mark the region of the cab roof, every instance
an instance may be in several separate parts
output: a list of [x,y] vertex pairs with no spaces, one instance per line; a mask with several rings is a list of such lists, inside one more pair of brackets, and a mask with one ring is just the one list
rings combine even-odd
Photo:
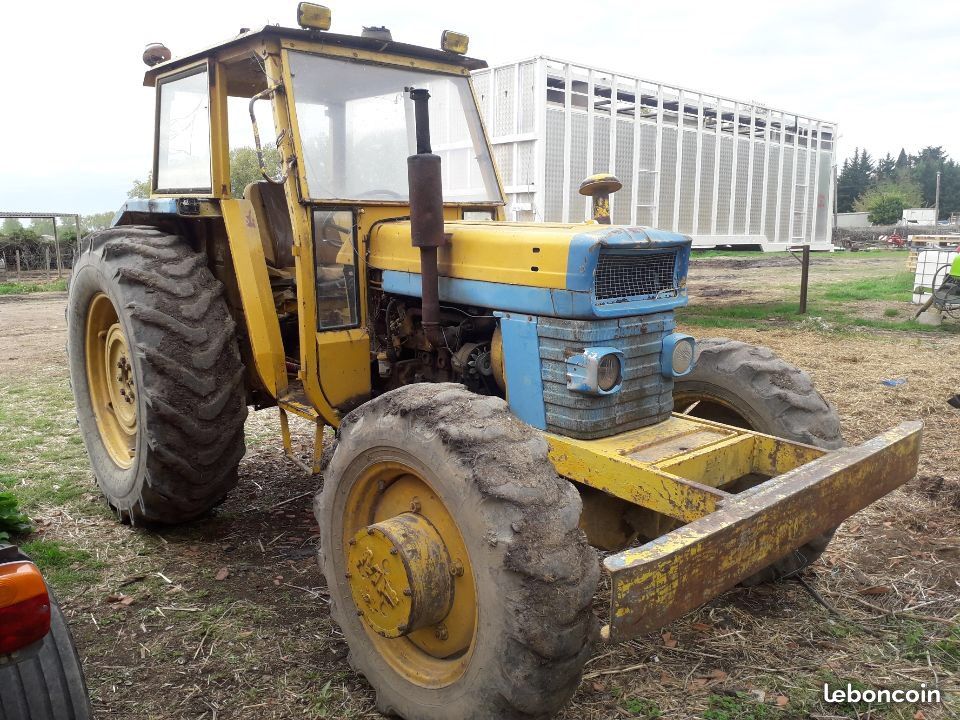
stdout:
[[178,57],[152,67],[144,75],[144,86],[154,86],[157,76],[214,55],[220,51],[244,44],[272,38],[316,43],[375,52],[379,52],[438,62],[461,67],[471,71],[488,67],[485,61],[441,50],[378,38],[338,34],[311,29],[290,28],[268,25],[256,30],[243,32],[232,39],[182,57]]

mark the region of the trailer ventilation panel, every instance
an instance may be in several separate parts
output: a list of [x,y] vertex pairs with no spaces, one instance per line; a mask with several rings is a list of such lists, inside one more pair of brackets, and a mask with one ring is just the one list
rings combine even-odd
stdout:
[[600,254],[595,275],[594,297],[597,304],[608,304],[630,300],[675,296],[677,292],[675,274],[677,255],[675,251],[632,254],[621,254],[605,251]]

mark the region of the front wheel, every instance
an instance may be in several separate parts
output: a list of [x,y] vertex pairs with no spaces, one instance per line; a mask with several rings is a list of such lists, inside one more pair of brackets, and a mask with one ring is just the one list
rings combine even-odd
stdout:
[[[697,341],[696,367],[690,374],[675,381],[674,406],[677,412],[827,449],[842,448],[839,416],[835,408],[815,388],[809,375],[778,357],[770,349],[723,338]],[[780,579],[795,574],[819,558],[833,537],[831,530],[814,539],[746,580],[748,585]]]
[[388,392],[347,415],[338,431],[337,445],[324,472],[324,486],[315,503],[321,534],[320,559],[330,592],[331,610],[350,648],[350,663],[376,688],[378,709],[411,720],[476,720],[546,718],[557,712],[576,690],[598,624],[590,608],[599,575],[597,556],[578,527],[582,502],[573,486],[554,473],[543,437],[511,415],[503,399],[478,396],[454,384],[417,384]]

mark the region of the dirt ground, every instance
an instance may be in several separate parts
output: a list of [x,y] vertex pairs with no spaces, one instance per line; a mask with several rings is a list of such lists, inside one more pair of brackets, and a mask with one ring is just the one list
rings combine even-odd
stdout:
[[[342,637],[328,616],[325,584],[314,559],[317,531],[310,504],[321,480],[305,476],[280,450],[277,413],[271,410],[250,414],[239,486],[211,516],[182,527],[157,531],[119,525],[102,503],[76,435],[65,363],[64,293],[0,298],[0,412],[7,403],[9,432],[0,438],[32,437],[1,475],[20,494],[39,527],[34,544],[56,544],[67,558],[51,573],[77,639],[98,717],[174,720],[377,717],[370,687],[350,670]],[[960,435],[960,414],[944,401],[960,388],[960,336],[881,332],[837,333],[776,327],[770,329],[698,331],[764,345],[811,372],[820,391],[840,409],[847,442],[858,443],[906,419],[922,418],[927,426],[919,477],[844,523],[823,559],[798,582],[733,590],[663,630],[619,646],[597,646],[579,690],[562,720],[621,718],[704,718],[708,720],[759,720],[769,718],[956,718],[960,647]],[[742,266],[725,258],[696,260],[691,269],[691,294],[704,290],[710,302],[776,297],[799,276],[793,258],[777,257],[776,262]],[[840,706],[822,702],[822,683],[835,687],[912,688],[924,683],[948,692],[945,703],[917,706]],[[812,283],[900,271],[903,259],[858,270],[854,259],[816,261]],[[308,428],[297,426],[298,451],[308,454]],[[595,608],[603,617],[607,590],[602,585]],[[48,424],[30,425],[38,414],[47,416]],[[906,380],[891,388],[883,380]]]

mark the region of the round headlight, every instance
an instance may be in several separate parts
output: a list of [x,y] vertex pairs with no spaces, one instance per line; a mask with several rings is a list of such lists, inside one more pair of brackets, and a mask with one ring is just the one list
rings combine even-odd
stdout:
[[680,341],[675,344],[672,355],[672,369],[674,374],[678,376],[685,374],[690,368],[693,361],[694,352],[693,343],[685,341]]
[[597,379],[599,388],[606,393],[618,386],[622,380],[622,371],[620,359],[616,354],[608,354],[601,359],[598,365],[598,370]]

